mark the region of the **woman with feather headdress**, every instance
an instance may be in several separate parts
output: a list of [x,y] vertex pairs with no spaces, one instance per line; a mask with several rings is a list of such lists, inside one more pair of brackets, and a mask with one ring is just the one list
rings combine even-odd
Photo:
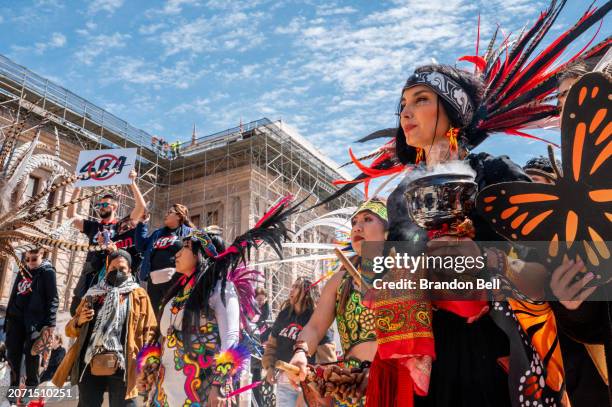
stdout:
[[138,357],[141,374],[139,381],[142,390],[150,391],[149,406],[163,406],[206,405],[215,407],[235,403],[234,399],[230,397],[234,381],[247,364],[250,354],[247,348],[239,344],[240,323],[255,315],[255,307],[253,283],[257,273],[245,267],[249,249],[258,247],[263,243],[270,244],[277,254],[281,253],[281,241],[287,237],[287,230],[282,222],[296,210],[287,206],[290,200],[286,198],[272,208],[253,228],[237,238],[227,247],[219,235],[196,229],[183,239],[183,245],[176,257],[176,272],[181,276],[162,301],[159,344],[154,344],[144,349]]
[[[531,138],[523,129],[558,115],[557,107],[547,102],[554,98],[557,77],[565,65],[584,52],[552,68],[566,49],[579,35],[602,19],[612,7],[611,1],[599,8],[590,8],[576,24],[537,54],[533,53],[564,7],[565,1],[553,1],[532,27],[523,31],[513,43],[506,41],[495,51],[492,41],[484,57],[478,55],[461,58],[476,64],[476,75],[450,66],[430,65],[417,68],[403,87],[399,113],[399,127],[372,136],[391,135],[394,139],[375,152],[373,164],[368,167],[352,157],[362,174],[323,203],[348,190],[357,182],[369,182],[372,178],[413,169],[389,198],[389,240],[427,243],[429,239],[462,241],[462,256],[483,254],[471,239],[483,241],[502,240],[501,236],[474,211],[468,215],[474,226],[465,231],[454,230],[455,236],[449,238],[447,229],[428,234],[410,219],[403,194],[411,182],[428,173],[428,169],[452,160],[463,161],[475,175],[475,181],[479,188],[505,181],[530,181],[519,167],[504,156],[494,157],[486,153],[470,154],[470,150],[478,145],[495,131]],[[432,309],[432,304],[409,295],[399,297],[383,293],[376,299],[378,353],[370,371],[367,399],[370,406],[429,406],[474,405],[483,406],[560,405],[565,402],[563,369],[553,317],[533,326],[520,326],[509,303],[473,301],[439,303]],[[488,268],[503,276],[512,271],[505,252],[491,251]],[[425,311],[426,318],[409,312],[416,307]],[[416,332],[417,327],[426,328],[430,333]],[[509,368],[508,375],[501,366]]]
[[[294,353],[290,363],[300,368],[300,375],[291,375],[290,379],[295,382],[306,380],[308,356],[315,352],[316,345],[322,338],[335,320],[337,324],[343,353],[343,366],[348,372],[352,368],[367,370],[377,351],[374,313],[364,305],[364,300],[361,289],[361,281],[355,281],[355,277],[344,267],[331,277],[325,286],[312,317],[300,334],[294,348]],[[384,200],[375,197],[362,203],[351,216],[351,244],[357,255],[353,260],[357,269],[361,269],[362,250],[365,242],[384,242],[388,224],[387,208]],[[367,380],[365,380],[357,386],[351,397],[343,398],[336,394],[335,403],[339,406],[363,406],[365,402],[364,392]]]

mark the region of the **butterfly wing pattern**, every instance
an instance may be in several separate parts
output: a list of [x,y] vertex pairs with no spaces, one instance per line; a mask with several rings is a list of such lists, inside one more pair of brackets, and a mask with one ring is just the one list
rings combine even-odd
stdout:
[[554,185],[522,182],[511,182],[495,184],[485,188],[478,194],[477,207],[479,212],[499,234],[512,241],[539,241],[547,243],[547,261],[556,266],[563,258],[582,259],[589,270],[603,277],[602,281],[608,281],[612,275],[611,249],[609,244],[612,239],[612,137],[612,125],[609,107],[612,99],[611,82],[603,73],[591,73],[584,76],[572,87],[566,100],[562,118],[561,138],[562,171]]

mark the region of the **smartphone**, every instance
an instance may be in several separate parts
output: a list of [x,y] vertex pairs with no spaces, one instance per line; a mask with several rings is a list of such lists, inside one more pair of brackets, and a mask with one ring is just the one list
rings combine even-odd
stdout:
[[93,309],[93,298],[92,296],[88,296],[84,298],[87,305],[88,309]]

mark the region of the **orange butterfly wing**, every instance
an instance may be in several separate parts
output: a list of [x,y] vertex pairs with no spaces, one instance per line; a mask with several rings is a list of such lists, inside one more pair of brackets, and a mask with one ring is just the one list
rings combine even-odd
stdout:
[[554,185],[522,182],[511,182],[492,185],[482,190],[477,197],[477,209],[499,234],[512,241],[541,241],[546,243],[546,251],[549,259],[560,259],[564,254],[573,259],[578,256],[588,264],[590,269],[611,273],[611,250],[609,243],[612,239],[612,159],[612,141],[610,137],[612,133],[609,107],[612,96],[610,81],[603,74],[591,73],[581,78],[571,89],[566,101],[562,121],[562,145],[563,173]]

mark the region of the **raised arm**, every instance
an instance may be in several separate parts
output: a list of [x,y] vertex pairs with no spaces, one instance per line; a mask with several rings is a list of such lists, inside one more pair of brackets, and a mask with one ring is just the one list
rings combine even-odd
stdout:
[[144,216],[146,209],[146,203],[142,194],[136,182],[137,176],[137,172],[134,170],[132,170],[129,175],[129,176],[132,181],[130,185],[135,202],[135,206],[130,215],[131,220],[136,222],[140,220]]

